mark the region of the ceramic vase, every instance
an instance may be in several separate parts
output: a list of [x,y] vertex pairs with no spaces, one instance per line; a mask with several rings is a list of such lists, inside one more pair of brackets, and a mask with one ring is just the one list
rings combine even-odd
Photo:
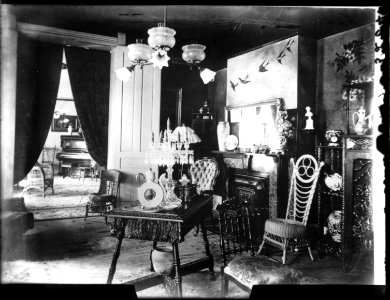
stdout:
[[155,247],[157,248],[152,250],[152,261],[154,270],[159,274],[164,275],[171,275],[173,272],[173,249],[170,247]]
[[366,110],[362,107],[360,107],[359,111],[354,113],[352,116],[352,119],[355,133],[358,135],[364,135],[370,127],[370,121],[369,116],[366,116]]
[[70,125],[68,128],[68,134],[71,135],[72,135],[73,129],[74,128]]
[[341,218],[342,214],[341,210],[335,210],[329,215],[327,220],[328,222],[328,228],[331,235],[333,241],[337,242],[341,242]]
[[226,138],[230,135],[230,126],[229,122],[226,122],[220,121],[217,126],[217,131],[218,143],[219,151],[225,151],[225,142]]

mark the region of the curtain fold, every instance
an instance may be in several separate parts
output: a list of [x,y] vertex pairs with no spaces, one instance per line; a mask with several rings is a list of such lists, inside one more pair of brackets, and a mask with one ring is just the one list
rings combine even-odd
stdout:
[[110,74],[110,52],[97,50],[79,48],[75,47],[65,47],[65,53],[71,86],[76,109],[88,150],[92,158],[102,167],[106,167],[107,163],[108,133],[109,94]]
[[15,129],[14,184],[23,179],[35,164],[45,143],[51,124],[55,107],[60,80],[62,57],[63,52],[62,45],[51,44],[37,41],[18,34],[17,73],[17,79]]

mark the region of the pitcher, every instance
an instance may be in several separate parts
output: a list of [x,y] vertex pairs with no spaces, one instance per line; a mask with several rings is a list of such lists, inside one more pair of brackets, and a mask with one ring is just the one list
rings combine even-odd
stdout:
[[[352,115],[352,119],[354,127],[354,130],[357,135],[364,135],[371,126],[370,121],[370,115],[368,116],[364,115],[366,114],[366,110],[362,107],[360,107],[360,109]],[[354,117],[356,116],[357,118]]]

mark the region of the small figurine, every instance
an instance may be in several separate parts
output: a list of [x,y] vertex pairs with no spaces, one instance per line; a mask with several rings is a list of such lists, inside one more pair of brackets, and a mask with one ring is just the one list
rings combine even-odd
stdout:
[[309,106],[306,107],[306,112],[305,116],[307,117],[305,130],[312,130],[314,129],[312,115],[313,117],[313,112],[312,114],[311,110]]

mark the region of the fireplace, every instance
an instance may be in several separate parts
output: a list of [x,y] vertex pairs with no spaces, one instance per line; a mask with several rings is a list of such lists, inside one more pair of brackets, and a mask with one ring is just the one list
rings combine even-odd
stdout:
[[232,173],[229,179],[229,196],[247,202],[253,219],[252,221],[253,226],[252,237],[255,244],[259,244],[262,239],[265,221],[269,218],[269,180],[268,175],[263,173],[241,169],[236,169]]

